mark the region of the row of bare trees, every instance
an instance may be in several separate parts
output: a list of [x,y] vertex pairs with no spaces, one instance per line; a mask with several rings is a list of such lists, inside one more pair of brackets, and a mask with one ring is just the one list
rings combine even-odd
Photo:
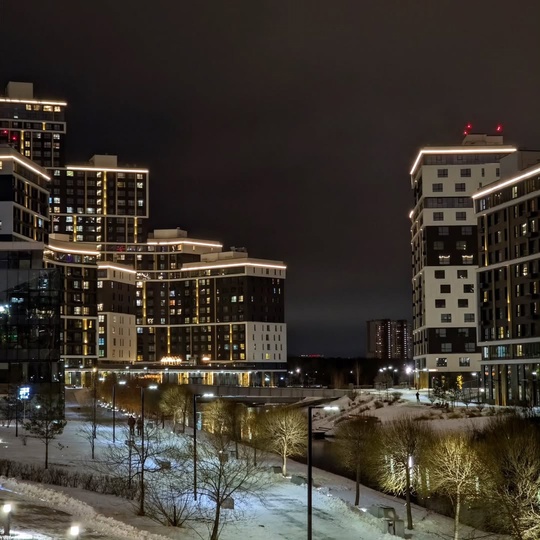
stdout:
[[[538,427],[529,419],[513,415],[494,417],[483,430],[446,433],[432,430],[429,423],[406,416],[381,425],[374,417],[362,416],[340,423],[335,431],[336,448],[340,462],[354,474],[356,481],[355,506],[360,503],[360,484],[363,477],[382,490],[405,498],[407,528],[413,529],[412,502],[414,495],[421,498],[438,494],[451,502],[454,513],[454,539],[458,540],[460,519],[464,505],[476,507],[498,531],[508,533],[520,540],[530,540],[540,537],[540,435]],[[304,454],[307,444],[307,417],[301,409],[285,406],[262,409],[256,414],[249,414],[245,407],[235,402],[219,400],[208,405],[205,412],[206,426],[211,434],[227,433],[238,459],[238,446],[241,441],[251,446],[255,464],[258,448],[280,455],[282,462],[282,474],[287,476],[287,458]],[[185,398],[185,390],[178,390],[178,414],[185,419],[191,398]]]
[[[126,444],[107,444],[95,466],[103,475],[128,478],[137,502],[138,513],[143,513],[163,524],[179,527],[194,521],[207,523],[210,540],[218,540],[222,528],[234,514],[222,511],[232,500],[236,505],[248,495],[262,497],[268,481],[267,450],[275,451],[282,456],[283,471],[286,475],[286,461],[289,456],[302,453],[307,443],[307,420],[300,410],[280,407],[256,414],[240,403],[228,400],[217,400],[206,404],[204,412],[204,431],[197,439],[196,463],[197,471],[197,498],[193,497],[194,481],[194,442],[191,437],[183,436],[193,397],[186,387],[165,390],[159,407],[165,414],[171,415],[175,428],[172,432],[159,429],[155,424],[145,425],[144,448],[141,439],[126,432]],[[177,424],[182,424],[181,433],[176,434]]]
[[498,532],[506,533],[519,540],[531,540],[540,538],[540,431],[537,424],[530,420],[513,414],[493,418],[483,430],[460,432],[444,432],[432,430],[427,423],[410,417],[403,417],[382,425],[366,417],[360,417],[340,424],[336,432],[337,447],[343,462],[350,470],[356,472],[357,486],[356,501],[358,505],[361,472],[383,491],[406,497],[407,528],[413,529],[411,498],[415,494],[423,498],[437,493],[451,501],[454,513],[454,540],[458,540],[461,513],[464,506],[475,507]]

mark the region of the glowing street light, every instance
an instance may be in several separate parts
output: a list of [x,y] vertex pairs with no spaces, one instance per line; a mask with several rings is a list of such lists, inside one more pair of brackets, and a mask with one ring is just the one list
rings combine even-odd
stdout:
[[11,504],[7,503],[2,506],[2,512],[4,516],[4,523],[3,521],[4,530],[3,535],[5,536],[9,536],[10,534],[10,528],[11,514],[12,508]]
[[69,532],[69,536],[78,540],[80,537],[80,528],[78,525],[74,525],[70,527]]

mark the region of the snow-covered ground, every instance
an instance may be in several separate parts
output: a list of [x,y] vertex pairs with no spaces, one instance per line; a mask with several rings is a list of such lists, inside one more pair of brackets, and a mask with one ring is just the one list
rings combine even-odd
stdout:
[[[137,516],[133,504],[118,497],[102,495],[78,489],[39,485],[1,478],[0,505],[5,501],[13,504],[12,531],[38,540],[69,538],[68,529],[74,523],[81,527],[80,539],[105,538],[113,540],[138,538],[152,540],[172,539],[194,540],[208,537],[206,525],[201,523],[179,529],[162,526],[145,517]],[[317,540],[380,540],[392,538],[382,532],[382,522],[360,509],[376,504],[394,507],[400,519],[405,517],[404,504],[402,500],[362,487],[360,508],[354,508],[354,481],[314,468],[314,483],[319,487],[313,491],[313,538]],[[234,511],[226,510],[225,519],[229,521],[221,535],[221,540],[273,540],[277,539],[296,540],[305,539],[307,511],[306,502],[307,488],[293,483],[277,474],[268,473],[265,492],[261,498],[251,497],[239,504]],[[81,434],[84,430],[84,423],[73,414],[68,414],[69,421],[63,435],[50,444],[50,466],[68,468],[79,471],[86,469],[91,461],[89,441]],[[14,426],[0,429],[0,459],[9,459],[31,463],[43,463],[44,447],[37,439],[28,438],[24,445],[20,434],[16,439]],[[415,530],[406,532],[407,538],[414,540],[425,540],[439,538],[452,538],[453,521],[415,505],[413,511]],[[425,414],[429,407],[416,403],[415,391],[404,391],[403,402],[368,411],[387,421],[399,414]],[[331,429],[336,418],[352,414],[365,405],[359,403],[379,396],[363,393],[352,402],[346,397],[335,402],[341,409],[333,419],[325,414],[315,421]],[[437,420],[433,422],[443,429],[453,421],[455,427],[466,428],[471,421],[484,421],[480,419]],[[289,462],[288,470],[291,475],[306,475],[306,466],[299,463]],[[110,424],[98,430],[96,458],[103,449],[99,433],[111,429]],[[499,539],[503,537],[481,533],[483,538]],[[279,458],[270,458],[269,465],[279,465]],[[463,536],[472,534],[472,530],[463,526]]]

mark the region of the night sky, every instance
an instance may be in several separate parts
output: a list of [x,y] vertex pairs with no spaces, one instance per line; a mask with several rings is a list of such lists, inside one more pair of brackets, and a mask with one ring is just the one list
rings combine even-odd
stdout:
[[68,100],[69,162],[85,161],[95,153],[118,154],[121,164],[137,164],[151,168],[151,228],[186,228],[192,237],[220,240],[227,246],[245,246],[252,256],[286,261],[288,266],[286,311],[290,354],[363,355],[365,351],[365,321],[374,318],[411,318],[409,212],[412,206],[408,170],[419,146],[460,143],[463,124],[471,122],[477,132],[493,132],[497,122],[503,123],[507,142],[540,149],[540,2],[536,0],[504,1],[414,0],[294,0],[148,1],[0,0],[0,88],[10,80],[34,82],[36,97]]

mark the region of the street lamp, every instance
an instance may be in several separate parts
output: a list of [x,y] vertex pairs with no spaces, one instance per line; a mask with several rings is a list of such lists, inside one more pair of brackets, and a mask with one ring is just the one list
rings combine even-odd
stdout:
[[93,402],[92,425],[92,435],[91,439],[92,443],[91,448],[92,456],[91,456],[93,460],[95,457],[95,443],[97,427],[97,367],[94,367],[92,370],[93,395]]
[[[144,503],[145,498],[144,479],[144,471],[146,455],[145,452],[145,435],[144,412],[145,386],[141,386],[140,389],[141,411],[141,459],[140,457],[141,464],[140,487],[140,500],[139,511],[138,515],[145,516]],[[157,385],[153,384],[148,386],[148,389],[153,390],[157,389],[159,387]]]
[[30,386],[20,386],[20,384],[17,388],[17,393],[15,399],[15,436],[18,437],[19,412],[19,400],[23,402],[23,426],[26,419],[26,403],[30,396]]
[[411,386],[411,382],[410,380],[411,376],[412,371],[413,373],[413,368],[412,368],[409,366],[407,366],[405,371],[406,371],[408,382],[409,389]]
[[[117,442],[116,441],[116,384],[114,381],[113,386],[113,443]],[[122,385],[126,384],[126,381],[117,381],[119,382],[117,383]]]
[[214,397],[214,393],[206,393],[204,394],[194,394],[193,397],[193,490],[194,500],[197,501],[197,397],[203,397],[210,398]]
[[2,510],[4,517],[4,521],[3,525],[4,529],[3,535],[5,536],[9,536],[10,534],[11,509],[12,510],[11,504],[7,503],[3,505]]
[[307,462],[308,476],[307,481],[308,485],[307,492],[307,536],[308,540],[312,540],[312,463],[312,409],[335,410],[339,410],[338,406],[319,406],[308,406],[308,443]]
[[80,537],[80,528],[78,525],[74,525],[70,527],[69,532],[69,536],[78,540]]

